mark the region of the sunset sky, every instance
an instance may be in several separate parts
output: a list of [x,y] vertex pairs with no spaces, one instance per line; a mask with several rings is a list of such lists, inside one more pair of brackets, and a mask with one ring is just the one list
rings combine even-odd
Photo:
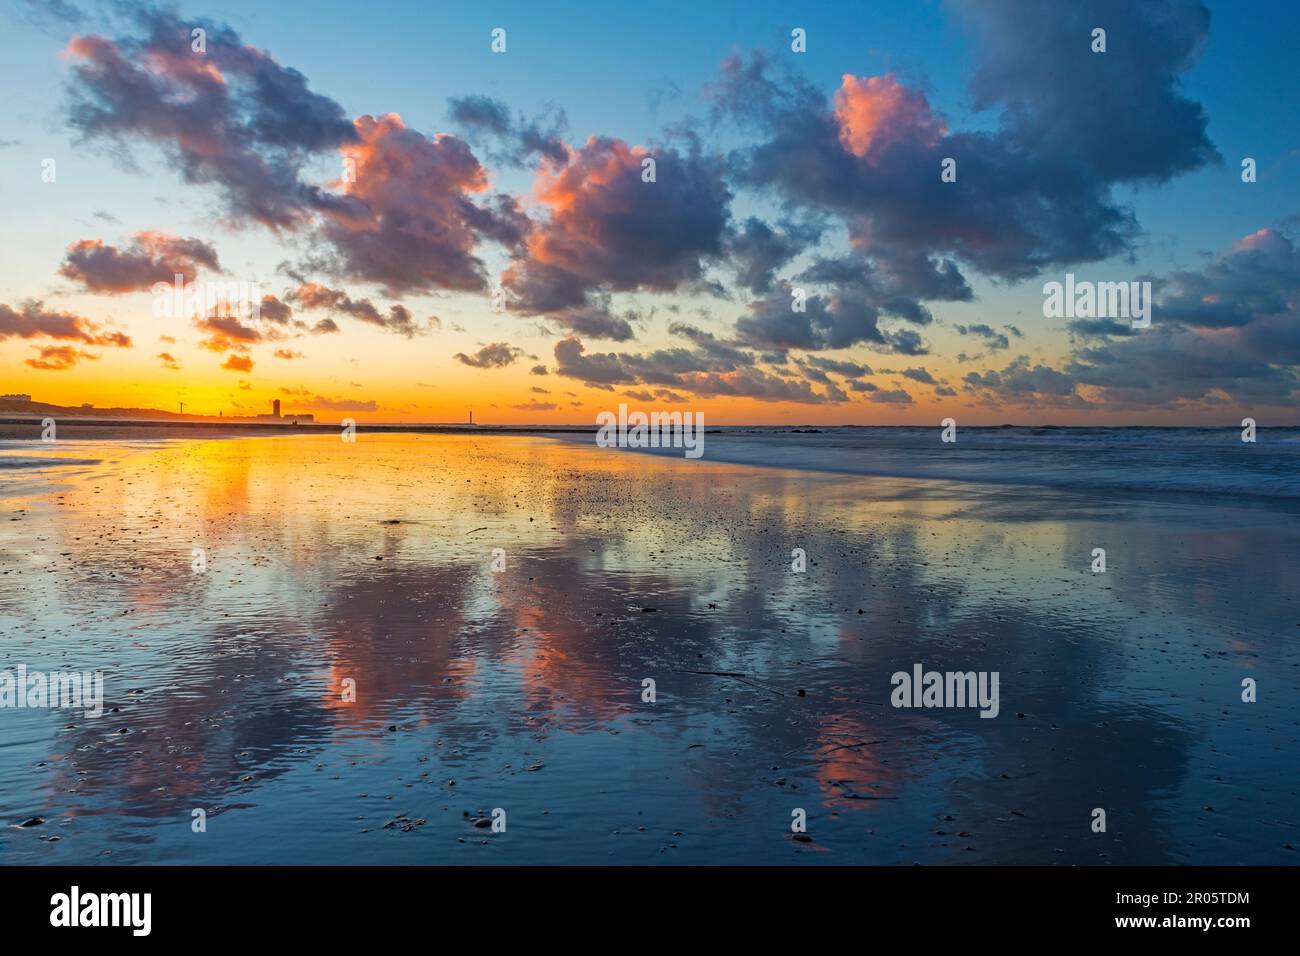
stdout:
[[[709,423],[932,424],[949,415],[966,424],[1027,423],[1294,424],[1300,365],[1300,71],[1294,51],[1300,10],[1293,2],[992,2],[546,4],[225,0],[214,6],[0,1],[0,391],[30,393],[37,401],[247,415],[283,408],[366,421],[459,421],[586,424],[616,405],[703,411]],[[1101,282],[1150,280],[1156,296],[1150,329],[1115,321],[1044,317],[1043,284],[1066,276]],[[153,286],[180,271],[192,280],[255,284],[264,301],[259,319],[160,313]],[[956,183],[940,180],[943,159],[956,159]],[[1106,52],[1091,51],[1093,28],[1106,29]],[[1256,160],[1256,182],[1241,181],[1244,158]],[[794,29],[806,31],[806,53],[791,50]],[[505,52],[492,51],[494,28],[505,30]],[[193,29],[205,29],[205,51],[192,50]]]

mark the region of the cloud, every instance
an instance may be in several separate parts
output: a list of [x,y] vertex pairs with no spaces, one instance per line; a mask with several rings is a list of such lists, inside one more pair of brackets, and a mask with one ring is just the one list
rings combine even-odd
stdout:
[[[286,297],[305,310],[323,309],[345,314],[362,322],[408,337],[426,332],[414,320],[409,310],[404,305],[396,304],[390,306],[387,315],[382,315],[369,299],[354,300],[344,292],[314,283],[304,282]],[[327,319],[317,323],[314,332],[338,332],[338,325]]]
[[1001,370],[971,371],[962,378],[969,390],[997,404],[1008,402],[1029,406],[1086,407],[1088,403],[1078,392],[1078,382],[1071,376],[1041,363],[1034,364],[1027,355],[1017,357]]
[[64,27],[82,22],[86,17],[85,12],[68,0],[21,0],[22,17],[25,21],[39,27]]
[[933,258],[924,254],[894,255],[872,259],[858,252],[836,258],[819,257],[797,277],[800,281],[854,290],[879,307],[882,312],[922,325],[929,324],[933,316],[920,300],[969,301],[974,298],[971,288],[955,263],[948,259]]
[[251,371],[254,364],[253,360],[248,356],[233,354],[227,356],[226,360],[220,367],[227,370],[245,372]]
[[1003,368],[967,373],[962,382],[986,400],[1031,406],[1098,407],[1121,410],[1220,406],[1227,400],[1244,407],[1292,408],[1300,385],[1300,248],[1292,237],[1276,229],[1261,229],[1241,239],[1198,270],[1182,270],[1152,280],[1158,291],[1150,328],[1140,330],[1108,320],[1081,320],[1069,324],[1076,346],[1059,369],[1020,356]]
[[306,408],[321,410],[352,412],[373,412],[378,411],[378,404],[373,400],[335,399],[315,394],[311,399],[298,403]]
[[503,342],[499,342],[486,345],[481,348],[472,356],[461,353],[456,353],[453,358],[468,366],[481,369],[506,367],[511,364],[524,354],[523,350]]
[[37,300],[29,300],[16,309],[0,303],[0,341],[10,338],[30,339],[40,337],[79,342],[90,345],[121,347],[131,347],[131,339],[123,333],[104,330],[102,326],[87,319],[68,312],[54,312],[45,308],[43,303]]
[[162,352],[155,356],[161,363],[163,367],[172,370],[179,370],[181,367],[177,360],[170,353]]
[[1121,336],[1125,337],[1138,334],[1134,328],[1131,321],[1120,321],[1112,319],[1080,319],[1067,322],[1067,328],[1072,335],[1082,338],[1101,338]]
[[449,99],[449,110],[453,125],[467,131],[467,140],[473,144],[486,143],[492,144],[487,156],[495,163],[521,167],[536,155],[560,163],[566,161],[568,149],[562,138],[568,122],[563,111],[553,109],[537,118],[529,119],[520,114],[512,117],[508,107],[499,100],[484,95],[472,95]]
[[[955,6],[978,42],[974,73],[970,86],[976,109],[999,109],[1008,141],[1055,161],[1080,165],[1095,179],[1108,183],[1149,181],[1161,182],[1219,159],[1206,134],[1207,118],[1202,106],[1180,92],[1180,77],[1192,66],[1209,33],[1210,13],[1201,0],[1093,0],[1058,8],[1009,0],[957,0]],[[1090,42],[1079,42],[1099,25],[1107,29],[1107,53],[1093,54]]]
[[632,384],[638,380],[637,375],[624,366],[621,356],[614,353],[585,354],[585,347],[580,340],[570,337],[556,343],[554,351],[557,364],[557,374],[581,380],[585,383],[599,385]]
[[782,401],[809,404],[846,401],[848,397],[835,386],[830,386],[822,393],[814,392],[807,382],[782,378],[756,368],[746,367],[727,373],[710,372],[704,373],[685,373],[677,378],[676,386],[698,395],[743,397],[772,402]]
[[200,347],[216,352],[236,351],[247,352],[252,345],[263,340],[263,335],[259,330],[242,324],[238,318],[233,316],[209,315],[194,320],[194,325],[206,337],[200,343]]
[[873,374],[871,367],[854,362],[829,359],[819,356],[811,355],[796,360],[799,364],[809,366],[847,378],[854,379]]
[[820,226],[786,223],[783,232],[776,231],[767,223],[755,217],[749,217],[726,238],[726,255],[736,272],[737,284],[755,294],[764,293],[770,290],[777,270],[786,265],[807,248],[819,240],[821,233]]
[[[609,296],[593,295],[591,304],[572,308],[558,309],[550,312],[547,316],[549,320],[573,333],[591,338],[607,339],[620,342],[634,339],[634,332],[628,318],[614,315],[610,311]],[[550,334],[550,329],[539,323],[539,327],[543,334]],[[627,316],[636,317],[635,312],[627,312]]]
[[548,374],[548,368],[543,364],[539,364],[533,366],[530,370],[530,375],[544,376]]
[[888,150],[904,144],[931,150],[947,132],[946,123],[932,112],[924,95],[900,85],[893,74],[875,77],[859,78],[845,73],[841,79],[841,85],[834,95],[834,117],[841,145],[852,154],[875,164]]
[[[1096,402],[1115,408],[1173,407],[1185,403],[1217,403],[1225,397],[1241,405],[1269,405],[1293,411],[1299,382],[1294,355],[1270,354],[1261,349],[1256,333],[1153,327],[1147,334],[1081,350],[1064,367],[1063,373],[1073,382],[1090,389]],[[1298,344],[1293,325],[1280,336],[1279,345],[1294,352]],[[1259,331],[1272,342],[1276,330],[1262,326]]]
[[908,329],[902,329],[895,332],[886,334],[888,350],[898,354],[916,356],[929,354],[930,350],[918,334]]
[[[337,102],[311,90],[301,72],[278,64],[270,54],[247,44],[229,27],[146,8],[135,16],[136,34],[113,39],[95,35],[75,36],[66,49],[73,62],[69,87],[68,122],[84,141],[103,145],[128,162],[139,143],[157,147],[188,184],[214,185],[232,224],[259,223],[278,232],[310,231],[315,259],[340,278],[377,283],[394,297],[433,290],[482,291],[488,287],[483,263],[472,250],[482,239],[517,247],[530,224],[510,196],[497,195],[474,201],[487,187],[487,174],[464,141],[444,133],[429,138],[405,125],[397,113],[348,119]],[[305,180],[306,168],[331,153],[340,153],[344,168],[335,190]],[[206,53],[192,52],[190,31],[197,26],[207,30]]]
[[277,325],[287,325],[292,317],[292,308],[270,293],[263,296],[260,306],[260,318]]
[[906,354],[925,354],[919,335],[908,330],[889,331],[880,327],[882,308],[862,286],[846,286],[828,295],[805,293],[802,312],[795,309],[794,286],[782,279],[769,295],[749,304],[749,313],[736,321],[736,337],[739,342],[755,348],[817,350],[845,348],[864,344],[882,352],[900,352]]
[[38,357],[24,361],[28,366],[39,370],[60,371],[70,369],[82,360],[96,360],[99,356],[71,346],[48,346],[38,348]]
[[1292,312],[1300,289],[1300,251],[1288,236],[1274,229],[1264,228],[1244,237],[1200,271],[1175,271],[1161,282],[1157,308],[1161,323],[1174,322],[1185,326],[1209,329],[1241,328],[1257,322],[1261,317]]
[[491,239],[513,248],[521,242],[530,225],[513,198],[499,194],[480,206],[471,198],[488,190],[487,174],[466,142],[448,134],[429,138],[405,125],[398,115],[391,113],[379,117],[363,116],[355,121],[355,139],[341,148],[346,161],[354,165],[354,176],[343,182],[344,201],[325,211],[321,235],[335,250],[330,268],[345,278],[378,283],[392,296],[441,289],[472,292],[487,290],[486,268],[473,251],[481,238]]
[[1118,407],[1148,407],[1181,403],[1219,403],[1225,398],[1243,405],[1293,406],[1300,378],[1300,244],[1285,232],[1266,227],[1243,237],[1198,270],[1181,270],[1154,281],[1158,290],[1150,329],[1098,330],[1079,345],[1063,371],[1091,392],[1093,399]]
[[663,349],[644,354],[628,353],[588,353],[580,340],[570,337],[555,343],[556,374],[579,380],[592,387],[609,389],[617,385],[647,385],[662,386],[698,395],[748,397],[764,401],[787,401],[812,404],[846,400],[846,396],[833,385],[821,393],[814,392],[807,381],[786,379],[754,367],[752,356],[738,352],[733,355],[707,349]]
[[[302,73],[279,65],[268,53],[248,45],[231,28],[201,20],[182,21],[172,14],[147,7],[135,14],[139,35],[110,39],[92,34],[73,38],[66,49],[72,60],[68,120],[84,141],[108,143],[126,155],[132,142],[155,144],[189,184],[212,184],[219,190],[229,217],[235,221],[253,220],[275,229],[296,229],[317,212],[340,207],[339,198],[302,179],[303,168],[314,155],[354,142],[358,136],[337,102],[310,90]],[[206,54],[191,51],[191,29],[206,29]]]
[[[959,3],[977,38],[971,87],[978,108],[998,112],[984,129],[954,130],[919,91],[904,86],[896,76],[844,77],[832,103],[810,83],[778,71],[764,54],[727,59],[713,88],[716,120],[733,120],[756,137],[734,154],[737,183],[770,191],[793,208],[836,216],[846,229],[857,252],[887,271],[890,262],[919,263],[947,258],[999,279],[1021,279],[1055,264],[1098,260],[1130,250],[1138,229],[1132,211],[1115,198],[1115,187],[1161,182],[1219,159],[1206,135],[1204,110],[1178,91],[1179,77],[1188,69],[1208,30],[1208,16],[1199,0],[1099,1],[1059,11],[1051,5],[1001,1],[988,4]],[[1090,29],[1103,21],[1111,27],[1110,49],[1093,55],[1087,46]],[[942,182],[939,164],[948,157],[956,160],[956,182]],[[899,292],[923,298],[905,282]]]
[[[721,161],[694,150],[683,152],[665,146],[651,150],[606,137],[591,137],[581,148],[569,150],[564,161],[543,160],[538,171],[534,197],[550,214],[529,232],[520,252],[503,275],[503,286],[511,293],[510,308],[525,315],[544,315],[577,332],[579,321],[591,322],[595,294],[633,291],[672,292],[701,283],[707,262],[722,255],[731,195]],[[656,165],[656,181],[643,182],[643,162],[652,158]],[[628,337],[624,322],[610,338]]]
[[970,335],[980,337],[984,340],[984,345],[992,350],[1007,350],[1010,346],[1010,340],[1006,334],[997,331],[987,324],[980,324],[964,325],[958,324],[953,326],[959,334],[963,336]]
[[729,370],[737,366],[754,364],[754,358],[751,354],[717,338],[715,334],[683,322],[672,322],[667,329],[671,334],[687,339],[695,346],[696,354],[712,368],[719,370]]
[[185,239],[159,232],[138,232],[126,246],[120,249],[97,239],[82,240],[71,245],[60,268],[60,274],[79,283],[91,292],[122,293],[149,289],[156,283],[174,284],[175,275],[181,275],[186,283],[194,281],[200,268],[220,270],[216,251],[209,245],[197,239]]

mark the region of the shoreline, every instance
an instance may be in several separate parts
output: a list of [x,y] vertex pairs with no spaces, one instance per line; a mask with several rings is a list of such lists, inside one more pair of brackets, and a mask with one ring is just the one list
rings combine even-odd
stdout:
[[[107,430],[130,431],[136,429],[155,435],[161,431],[207,433],[218,432],[228,435],[337,433],[343,421],[302,423],[287,421],[195,420],[157,419],[0,413],[0,440],[19,440],[40,435],[44,419],[53,417],[60,431],[67,429],[87,429],[93,436],[104,437]],[[556,424],[382,423],[355,421],[357,432],[431,434],[596,434],[599,424]],[[1240,426],[1232,422],[1224,424],[1184,425],[1127,424],[1121,425],[1004,424],[962,426],[962,431],[985,435],[1001,432],[1040,433],[1133,432],[1147,430],[1164,433],[1187,432],[1240,432]],[[939,425],[877,424],[742,423],[706,427],[705,434],[848,434],[875,431],[938,431]],[[1258,426],[1258,434],[1268,434],[1300,429],[1300,423],[1271,423]]]
[[[306,423],[274,422],[131,420],[107,418],[63,418],[54,417],[59,434],[66,437],[81,437],[108,440],[181,436],[190,437],[245,437],[267,435],[337,434],[342,427],[341,423]],[[549,426],[521,425],[509,426],[438,424],[371,424],[358,422],[355,429],[361,433],[400,433],[474,435],[479,434],[531,434],[554,433],[595,434],[596,426]],[[0,417],[0,440],[40,439],[43,418]]]
[[[1153,474],[1148,466],[1132,474],[1132,466],[1148,460],[1141,447],[1125,441],[1085,448],[1078,442],[1066,442],[1070,452],[1062,457],[1052,438],[1017,440],[1014,448],[999,440],[1000,428],[970,429],[978,438],[942,451],[914,442],[883,446],[866,436],[845,443],[842,436],[808,433],[808,429],[762,432],[712,430],[703,462],[762,471],[968,487],[970,491],[998,489],[1049,498],[1128,499],[1216,506],[1271,508],[1292,514],[1300,504],[1300,484],[1285,475],[1300,456],[1300,447],[1287,440],[1264,443],[1271,448],[1267,459],[1236,458],[1236,450],[1219,446],[1202,448],[1200,458],[1215,453],[1215,470],[1202,475],[1184,453],[1180,465],[1171,460],[1163,474]],[[49,454],[63,441],[111,446],[133,442],[292,437],[335,437],[338,426],[321,424],[215,423],[120,422],[100,420],[59,421],[57,442],[40,442],[40,422],[15,431],[11,420],[0,418],[2,451],[22,457],[26,445]],[[394,424],[357,426],[360,435],[470,437],[538,437],[578,448],[588,446],[597,428],[556,428]],[[672,459],[682,457],[678,448],[618,448],[644,459]],[[29,465],[32,470],[60,464],[57,455],[50,454],[47,463]],[[29,467],[0,468],[16,477]],[[1088,457],[1069,460],[1085,449]]]

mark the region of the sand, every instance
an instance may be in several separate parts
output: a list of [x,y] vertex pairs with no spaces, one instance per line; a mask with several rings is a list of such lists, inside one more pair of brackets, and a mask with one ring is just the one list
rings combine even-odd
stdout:
[[[0,668],[102,670],[106,713],[0,708],[0,859],[12,863],[1295,863],[1299,523],[1259,504],[1098,498],[1035,489],[797,472],[637,454],[533,436],[361,435],[354,445],[330,436],[59,442],[68,464],[0,473]],[[973,709],[891,707],[891,673],[933,669],[1000,673],[1000,713],[992,720]],[[1107,548],[1108,572],[1091,573],[1092,548]],[[1244,677],[1258,681],[1259,703],[1240,701]],[[790,832],[797,811],[807,814],[806,840]],[[1106,833],[1091,830],[1097,807],[1107,810]],[[806,571],[792,571],[793,549],[806,552]],[[194,810],[204,810],[207,831],[194,833]],[[503,810],[504,833],[487,825]]]

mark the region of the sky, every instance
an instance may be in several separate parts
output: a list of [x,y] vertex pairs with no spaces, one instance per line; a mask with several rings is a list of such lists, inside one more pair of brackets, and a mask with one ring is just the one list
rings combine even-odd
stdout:
[[[1292,49],[1300,18],[1296,4],[1143,0],[827,3],[474,3],[148,4],[0,0],[0,390],[58,404],[160,408],[230,416],[269,412],[271,402],[327,420],[513,423],[587,424],[616,407],[700,411],[710,424],[1043,424],[1295,424],[1300,364],[1300,70]],[[1150,326],[1121,315],[1047,315],[1044,288],[1071,275],[1080,283],[1151,283]],[[199,298],[173,295],[177,273]]]

